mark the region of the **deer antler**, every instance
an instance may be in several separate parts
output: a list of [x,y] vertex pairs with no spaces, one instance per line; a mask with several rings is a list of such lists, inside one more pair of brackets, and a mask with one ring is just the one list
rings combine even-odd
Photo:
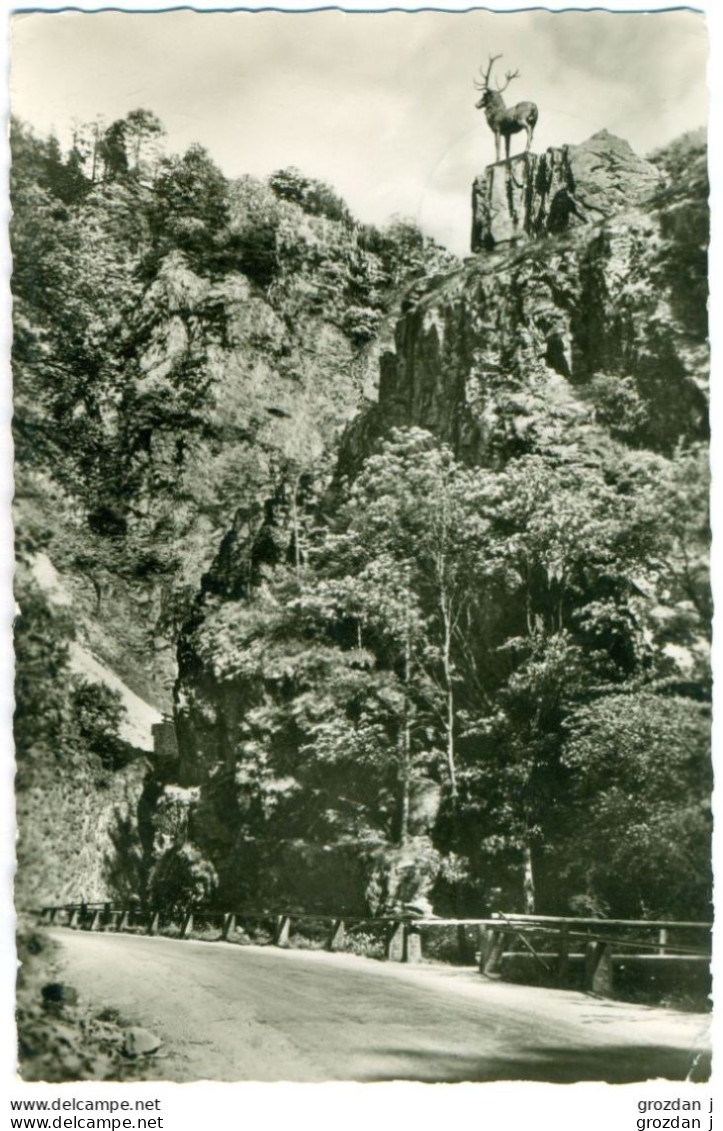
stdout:
[[[486,90],[489,86],[489,81],[493,65],[496,60],[503,56],[499,54],[495,56],[489,56],[489,61],[487,71],[482,77],[482,84],[478,83],[477,80],[473,80],[475,87],[479,90]],[[482,72],[482,68],[480,65],[480,73]]]
[[511,81],[515,78],[520,77],[520,73],[518,69],[513,72],[508,70],[505,75],[505,85],[501,87],[496,82],[496,86],[499,93],[504,92]]

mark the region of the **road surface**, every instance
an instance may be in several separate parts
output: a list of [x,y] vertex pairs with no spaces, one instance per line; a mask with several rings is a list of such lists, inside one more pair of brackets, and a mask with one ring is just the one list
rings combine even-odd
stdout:
[[80,990],[81,1000],[93,1010],[112,1005],[127,1019],[162,1036],[164,1056],[156,1061],[158,1078],[171,1080],[354,1081],[410,1080],[436,1082],[514,1080],[631,1082],[651,1078],[706,1079],[709,1017],[596,999],[580,993],[491,982],[472,971],[430,966],[405,966],[340,954],[56,929],[50,933],[61,945],[61,977]]

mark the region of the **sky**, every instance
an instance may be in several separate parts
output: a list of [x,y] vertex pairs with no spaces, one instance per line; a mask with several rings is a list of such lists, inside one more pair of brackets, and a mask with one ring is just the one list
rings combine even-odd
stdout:
[[689,10],[639,13],[588,11],[466,12],[186,12],[39,12],[15,14],[11,30],[11,103],[13,112],[44,134],[54,128],[62,144],[69,139],[73,120],[88,121],[100,114],[109,122],[140,106],[155,112],[167,128],[169,151],[179,152],[195,141],[204,145],[227,176],[262,175],[292,165],[331,184],[361,221],[383,224],[394,214],[409,217],[458,254],[468,254],[470,183],[494,157],[494,141],[476,101],[473,79],[490,54],[503,54],[496,67],[521,71],[506,93],[506,101],[534,100],[540,112],[533,149],[579,142],[604,128],[622,137],[642,154],[705,122],[707,36],[704,16]]

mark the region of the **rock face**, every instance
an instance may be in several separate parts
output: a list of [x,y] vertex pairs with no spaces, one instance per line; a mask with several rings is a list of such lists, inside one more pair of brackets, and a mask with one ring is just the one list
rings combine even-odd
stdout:
[[135,878],[135,861],[138,850],[137,815],[149,767],[146,759],[138,759],[114,774],[106,774],[101,787],[88,776],[80,781],[77,765],[73,777],[65,777],[52,768],[42,775],[37,769],[31,790],[19,789],[17,793],[18,857],[19,866],[15,881],[15,906],[29,908],[83,898],[89,901],[101,900],[128,893]]
[[549,149],[542,155],[528,153],[488,166],[486,172],[474,181],[472,196],[472,231],[471,248],[473,252],[488,251],[500,246],[561,232],[575,226],[604,220],[620,210],[643,202],[660,185],[661,175],[655,166],[637,156],[625,141],[602,130],[580,145]]
[[[77,476],[69,470],[85,447],[69,439],[74,412],[64,408],[62,425],[46,413],[35,382],[45,383],[44,368],[16,367],[15,422],[18,428],[15,505],[19,571],[31,573],[33,600],[44,598],[63,619],[72,676],[119,691],[129,716],[121,722],[121,737],[138,748],[138,762],[104,775],[93,762],[81,782],[79,768],[49,750],[46,764],[30,759],[18,787],[19,863],[16,891],[19,905],[74,898],[103,899],[126,894],[129,884],[138,888],[138,816],[147,788],[154,790],[174,774],[175,751],[164,739],[155,761],[140,757],[153,748],[151,731],[172,708],[179,632],[235,515],[253,514],[281,478],[290,478],[322,458],[374,387],[375,352],[395,290],[378,253],[364,250],[350,224],[303,211],[299,204],[278,201],[266,186],[235,185],[230,216],[231,226],[255,225],[255,205],[278,218],[274,250],[279,265],[272,284],[244,271],[244,258],[204,267],[176,248],[163,255],[122,317],[124,342],[96,348],[106,363],[124,368],[122,401],[106,413],[104,475]],[[18,320],[18,333],[30,323],[41,339],[47,329],[32,304]],[[98,238],[104,260],[122,267]],[[226,547],[230,570],[236,568],[233,544]],[[142,214],[143,193],[132,207]],[[257,194],[252,208],[243,194]],[[37,438],[53,435],[49,448]]]

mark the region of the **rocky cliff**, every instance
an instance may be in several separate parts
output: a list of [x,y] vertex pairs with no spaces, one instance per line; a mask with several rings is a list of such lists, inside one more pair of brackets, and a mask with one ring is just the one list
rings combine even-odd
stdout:
[[[278,174],[271,184],[247,178],[228,184],[198,147],[157,169],[154,189],[127,170],[88,181],[80,173],[69,182],[57,148],[13,122],[14,355],[19,636],[32,641],[33,681],[19,682],[18,693],[32,699],[32,709],[20,710],[18,743],[28,760],[18,783],[22,828],[18,898],[57,898],[73,890],[100,897],[112,889],[102,858],[114,847],[108,830],[115,810],[133,813],[141,799],[153,728],[172,707],[178,635],[225,534],[246,513],[262,512],[265,498],[314,467],[327,468],[342,429],[375,392],[377,353],[389,336],[390,308],[407,271],[419,274],[432,243],[405,224],[386,234],[357,224],[331,189],[292,170]],[[110,748],[118,735],[143,770],[102,768],[96,752],[83,759],[77,718],[65,718],[47,739],[31,721],[38,702],[52,692],[53,674],[66,699],[89,686],[98,689]],[[94,856],[85,832],[94,821],[105,831]],[[180,169],[184,180],[182,197],[163,197]],[[82,778],[85,800],[73,799],[73,778]],[[49,632],[61,657],[56,669],[50,658]],[[166,771],[153,764],[151,780],[165,780]],[[194,215],[177,218],[178,199]],[[65,842],[59,832],[65,819],[72,831]],[[72,770],[65,746],[81,759]],[[48,849],[56,836],[57,859]]]
[[[475,183],[473,194],[473,258],[456,268],[425,277],[407,291],[395,329],[393,347],[380,355],[378,401],[357,415],[342,437],[333,486],[321,508],[328,517],[369,458],[395,429],[424,428],[467,466],[502,470],[534,456],[554,465],[626,462],[628,452],[658,454],[663,460],[707,437],[708,360],[706,307],[707,189],[705,149],[692,138],[647,161],[635,156],[626,143],[603,132],[582,145],[529,155],[490,167]],[[219,626],[247,617],[264,586],[264,571],[290,559],[294,537],[289,495],[270,498],[266,511],[240,514],[225,539],[194,613],[182,632],[176,710],[181,756],[181,781],[201,787],[191,824],[196,840],[219,867],[224,892],[233,891],[234,831],[245,818],[232,799],[234,775],[244,777],[242,750],[248,741],[248,719],[268,701],[259,685],[228,675],[220,657]],[[298,899],[320,898],[331,858],[296,835],[266,865],[276,884],[295,852],[308,852]],[[428,877],[441,874],[431,846],[439,813],[438,805],[416,832],[423,838],[407,851]],[[352,839],[335,859],[340,887],[358,907],[363,883],[349,873],[348,851],[359,866],[359,844]],[[677,680],[695,662],[681,652]],[[296,789],[293,778],[279,779],[279,792]],[[387,880],[400,863],[387,858]]]

